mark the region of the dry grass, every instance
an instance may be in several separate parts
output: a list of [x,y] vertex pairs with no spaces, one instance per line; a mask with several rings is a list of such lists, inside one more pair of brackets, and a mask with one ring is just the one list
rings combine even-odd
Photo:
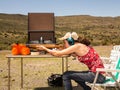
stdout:
[[[61,90],[64,88],[48,88],[50,89],[46,88],[48,87],[47,82],[47,77],[50,76],[51,73],[62,73],[61,68],[62,68],[61,64],[61,62],[62,64],[61,59],[51,59],[53,58],[44,59],[44,58],[41,60],[37,58],[33,58],[31,59],[27,58],[23,60],[24,64],[23,66],[24,68],[24,89],[20,89],[20,74],[21,76],[20,69],[21,69],[20,65],[20,61],[19,59],[15,59],[11,60],[11,90],[34,90],[38,90],[37,87],[42,87],[40,88],[39,89],[39,90]],[[0,51],[0,90],[7,90],[8,88],[7,89],[8,80],[8,76],[7,72],[8,74],[7,58],[5,56],[10,53],[12,52],[8,51]],[[83,70],[88,69],[82,64],[77,62],[79,61],[75,60],[70,60],[73,58],[69,58],[69,62],[68,60],[69,66],[69,70]],[[112,48],[112,46],[97,46],[95,47],[94,47],[100,55],[109,56],[110,51]],[[76,84],[73,83],[75,87]],[[77,90],[76,88],[75,90]],[[36,86],[36,89],[35,88]]]

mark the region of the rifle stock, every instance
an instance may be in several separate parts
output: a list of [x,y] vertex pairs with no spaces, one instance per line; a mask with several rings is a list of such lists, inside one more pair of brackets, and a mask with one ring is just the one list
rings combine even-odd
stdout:
[[38,45],[42,45],[46,47],[47,48],[51,49],[55,48],[59,49],[63,49],[63,45],[59,44],[60,45],[56,44],[28,44],[26,45],[31,48],[37,49],[37,47]]

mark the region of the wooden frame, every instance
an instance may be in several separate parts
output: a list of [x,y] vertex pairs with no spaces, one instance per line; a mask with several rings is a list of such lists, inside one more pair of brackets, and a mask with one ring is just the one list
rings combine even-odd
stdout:
[[55,32],[55,26],[53,25],[55,25],[54,21],[55,23],[54,18],[54,13],[28,13],[28,43],[30,43],[30,41],[39,41],[42,36],[43,40],[50,40],[53,42],[51,43],[56,43]]

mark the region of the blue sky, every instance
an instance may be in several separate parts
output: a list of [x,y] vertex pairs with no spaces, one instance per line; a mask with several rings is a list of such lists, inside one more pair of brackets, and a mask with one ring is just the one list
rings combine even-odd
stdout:
[[46,12],[50,12],[55,13],[55,16],[60,16],[77,15],[84,15],[101,16],[110,16],[114,17],[116,16],[120,16],[120,0],[0,0],[0,13],[15,14],[24,14],[26,15],[30,12],[39,12],[37,13]]

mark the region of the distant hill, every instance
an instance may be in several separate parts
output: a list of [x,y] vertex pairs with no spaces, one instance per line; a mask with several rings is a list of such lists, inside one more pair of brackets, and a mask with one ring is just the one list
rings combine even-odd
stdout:
[[[63,34],[64,34],[69,31],[70,32],[74,31],[78,33],[79,35],[87,38],[92,41],[92,45],[107,45],[116,44],[120,44],[120,17],[98,17],[86,15],[75,15],[71,16],[56,16],[55,19],[55,28],[56,38],[63,36]],[[0,16],[0,49],[10,49],[10,46],[11,44],[16,42],[21,43],[26,43],[27,41],[28,20],[28,16],[27,15],[15,14],[5,14],[1,13]],[[57,39],[57,43],[61,43],[58,41]]]

